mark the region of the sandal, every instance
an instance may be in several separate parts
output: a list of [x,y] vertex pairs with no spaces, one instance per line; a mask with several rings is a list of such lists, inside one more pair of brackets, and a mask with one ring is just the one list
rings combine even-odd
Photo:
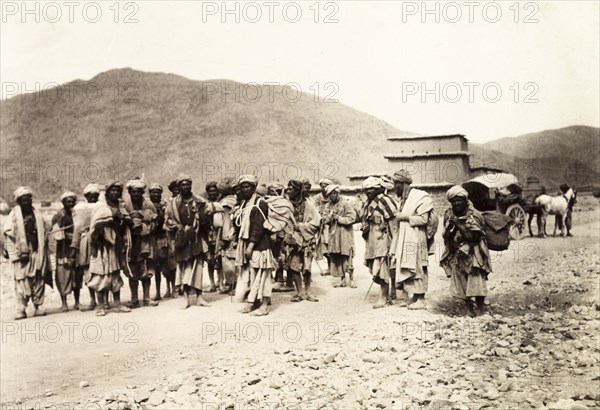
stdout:
[[343,282],[334,285],[334,288],[343,288],[347,286],[345,281],[341,281]]
[[98,309],[96,312],[96,316],[106,316],[106,311],[103,309]]
[[308,295],[304,298],[308,301],[313,302],[319,302],[319,299],[311,295]]
[[303,299],[300,295],[296,295],[292,297],[290,301],[293,302],[299,302],[303,300]]

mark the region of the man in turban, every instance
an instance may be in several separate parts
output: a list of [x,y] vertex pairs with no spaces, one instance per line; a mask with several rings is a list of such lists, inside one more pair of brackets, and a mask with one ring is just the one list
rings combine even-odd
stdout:
[[322,218],[320,228],[316,240],[315,258],[318,261],[324,258],[327,260],[327,267],[321,274],[322,276],[326,276],[330,275],[330,263],[329,258],[327,255],[327,250],[328,236],[327,227],[323,219],[329,200],[327,197],[326,192],[327,187],[334,184],[331,180],[326,178],[319,179],[319,186],[321,190],[318,194],[314,196],[313,201],[316,206],[319,213]]
[[62,194],[60,198],[63,206],[53,217],[51,221],[52,232],[49,243],[51,251],[50,257],[52,269],[55,273],[55,280],[56,286],[61,298],[62,305],[61,310],[64,312],[68,312],[67,297],[73,291],[75,300],[75,310],[79,309],[79,305],[80,287],[74,287],[74,279],[75,267],[69,258],[74,228],[72,211],[77,201],[77,197],[75,193],[68,191]]
[[167,201],[162,198],[163,189],[161,185],[154,183],[149,188],[149,197],[156,210],[157,217],[155,223],[155,228],[153,233],[155,246],[155,257],[154,261],[155,267],[155,301],[161,300],[161,274],[165,277],[166,283],[166,288],[165,298],[173,297],[175,293],[174,283],[175,281],[175,270],[169,269],[169,243],[164,225]]
[[151,279],[155,273],[156,248],[153,234],[156,228],[157,213],[154,204],[144,196],[146,188],[146,183],[140,179],[134,179],[127,182],[126,186],[129,196],[125,201],[125,209],[132,221],[129,231],[130,235],[127,246],[127,252],[128,268],[125,273],[129,280],[131,295],[130,309],[140,307],[138,292],[139,283],[142,284],[143,306],[158,306],[157,302],[150,299],[150,291]]
[[238,269],[239,275],[237,283],[236,294],[237,299],[248,293],[246,300],[248,304],[241,312],[257,316],[267,315],[272,293],[272,274],[274,267],[274,262],[271,250],[271,242],[270,233],[264,226],[269,210],[266,202],[257,196],[255,191],[258,184],[257,178],[252,175],[242,175],[238,181],[241,203],[235,215],[235,222],[238,232],[236,265]]
[[[294,208],[294,219],[296,223],[293,229],[293,234],[287,233],[284,239],[284,244],[286,259],[287,273],[293,278],[296,288],[296,295],[292,297],[291,302],[298,302],[304,299],[314,302],[318,302],[318,299],[310,293],[311,281],[311,265],[315,248],[315,239],[319,229],[321,218],[317,209],[313,202],[307,198],[307,194],[303,182],[298,180],[290,180],[288,183],[288,197]],[[304,287],[304,298],[301,294]]]
[[[450,288],[452,296],[465,300],[470,316],[483,315],[485,307],[485,298],[487,294],[487,279],[492,270],[489,252],[485,236],[485,221],[482,215],[476,210],[468,199],[468,193],[461,185],[455,185],[447,192],[446,197],[452,206],[444,214],[444,230],[443,235],[445,247],[440,262],[451,282]],[[473,305],[473,299],[475,299],[476,309]]]
[[86,284],[95,291],[98,302],[96,316],[105,316],[110,307],[109,302],[109,292],[112,292],[114,301],[118,312],[130,312],[129,308],[121,304],[120,290],[124,284],[119,271],[129,269],[125,251],[127,231],[132,222],[122,203],[123,184],[117,181],[106,184],[105,195],[106,203],[100,202],[93,208],[90,219],[90,243],[89,280]]
[[[220,256],[216,250],[217,243],[223,226],[223,208],[219,202],[220,196],[218,188],[218,183],[213,181],[206,184],[206,188],[207,204],[211,209],[210,223],[208,235],[208,242],[207,265],[210,284],[209,293],[216,292],[218,287],[219,291],[224,291],[223,275]],[[216,285],[214,276],[215,270],[217,274],[217,280]]]
[[392,239],[394,235],[396,226],[395,221],[395,214],[397,210],[397,206],[394,200],[384,193],[380,178],[372,176],[363,181],[363,185],[367,198],[361,211],[361,221],[362,235],[366,242],[365,249],[365,263],[373,277],[373,281],[381,286],[381,299],[372,308],[381,308],[392,304],[392,297],[393,279],[391,271],[391,262],[389,257]]
[[[271,235],[272,245],[271,249],[276,263],[275,274],[275,284],[273,290],[275,292],[288,292],[294,290],[291,274],[289,274],[289,283],[285,284],[284,275],[285,256],[283,252],[283,243],[285,235],[283,230],[275,234]],[[273,182],[268,187],[268,196],[271,198],[282,198],[284,195],[285,186],[278,182]]]
[[174,240],[174,256],[177,263],[176,280],[176,285],[182,288],[185,301],[182,308],[186,309],[190,306],[191,296],[196,294],[196,306],[210,306],[202,296],[204,254],[209,250],[206,240],[210,224],[210,210],[205,199],[192,193],[192,179],[187,175],[182,175],[178,178],[180,194],[168,204],[166,213],[165,228]]
[[[330,263],[331,274],[335,277],[341,278],[341,282],[334,287],[347,287],[356,288],[353,278],[353,264],[352,262],[355,250],[353,225],[356,220],[356,212],[348,200],[340,196],[340,186],[335,184],[331,184],[326,187],[325,193],[328,203],[324,210],[323,223],[327,228],[329,239],[327,249],[327,256]],[[349,283],[346,282],[346,274],[348,274]]]
[[219,256],[221,263],[221,270],[223,277],[223,289],[219,292],[223,294],[234,292],[234,285],[236,281],[236,269],[235,265],[237,244],[235,225],[232,219],[234,211],[238,203],[238,199],[234,192],[232,181],[222,181],[217,186],[222,197],[220,204],[223,211],[223,225],[219,232],[219,236],[218,241],[215,247],[215,251]]
[[560,190],[563,196],[567,201],[567,210],[564,221],[567,232],[567,237],[571,237],[573,236],[571,232],[572,226],[572,222],[573,208],[577,201],[576,197],[578,192],[573,188],[571,188],[568,184],[564,183],[560,185]]
[[46,235],[47,230],[41,212],[32,205],[32,190],[28,187],[19,187],[14,193],[14,199],[17,204],[10,212],[2,229],[4,237],[4,252],[8,257],[7,270],[11,272],[15,282],[15,289],[17,306],[15,320],[27,318],[26,311],[27,304],[30,298],[35,308],[34,316],[42,316],[46,313],[41,307],[44,301],[45,279],[51,279],[46,275],[49,271],[47,258]]
[[[392,265],[395,286],[404,291],[405,300],[399,301],[403,306],[408,305],[409,309],[425,309],[425,303],[424,299],[428,284],[428,253],[429,255],[427,232],[428,223],[434,211],[432,198],[427,192],[411,187],[413,177],[405,170],[399,170],[392,177],[400,211],[395,214],[396,222],[395,234],[391,245]],[[408,300],[410,294],[412,299]]]
[[[84,188],[83,192],[86,202],[80,202],[75,205],[72,212],[73,218],[73,235],[71,243],[70,258],[71,265],[75,267],[74,282],[73,282],[75,298],[77,304],[79,292],[83,283],[87,284],[90,278],[89,272],[90,250],[90,239],[89,234],[91,217],[92,211],[99,198],[100,193],[100,189],[97,184],[91,183]],[[90,304],[86,307],[80,309],[82,310],[93,310],[97,308],[95,291],[88,286],[90,297]]]

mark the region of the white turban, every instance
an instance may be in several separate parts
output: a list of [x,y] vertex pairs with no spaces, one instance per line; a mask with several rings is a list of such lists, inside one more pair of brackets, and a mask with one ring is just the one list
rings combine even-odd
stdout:
[[381,186],[381,182],[380,178],[372,176],[369,176],[363,183],[363,187],[364,189],[375,188],[380,188]]
[[237,185],[240,185],[244,183],[249,183],[255,186],[259,185],[258,184],[258,179],[256,176],[252,175],[242,175],[238,180]]
[[452,187],[447,191],[446,197],[448,201],[455,197],[462,197],[466,199],[468,199],[468,191],[467,191],[460,185],[456,185]]
[[93,183],[90,183],[84,188],[83,193],[84,196],[91,193],[100,193],[100,190],[97,184]]
[[21,197],[25,195],[32,195],[32,191],[30,187],[25,186],[21,186],[16,189],[13,194],[14,200],[15,202]]
[[319,186],[325,185],[326,186],[332,185],[334,183],[330,179],[324,178],[318,181]]
[[60,197],[61,202],[65,200],[67,198],[72,197],[75,199],[77,199],[77,195],[74,193],[70,191],[65,191]]
[[325,189],[325,195],[328,196],[333,192],[336,191],[339,193],[340,191],[341,193],[340,186],[336,184],[330,184],[332,185],[328,185]]
[[134,179],[132,180],[131,180],[126,183],[126,187],[128,190],[131,189],[140,189],[145,190],[146,188],[146,183],[140,179]]
[[393,189],[394,187],[394,183],[390,177],[386,176],[382,176],[380,179],[381,183],[381,186],[385,189]]

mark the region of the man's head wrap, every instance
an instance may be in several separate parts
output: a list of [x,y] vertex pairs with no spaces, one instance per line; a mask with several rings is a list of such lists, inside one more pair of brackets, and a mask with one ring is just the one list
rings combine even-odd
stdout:
[[150,186],[149,191],[150,192],[155,190],[159,190],[162,194],[163,190],[162,186],[157,183],[154,183]]
[[244,183],[249,183],[255,186],[255,188],[258,184],[258,179],[256,176],[248,174],[248,175],[241,175],[237,182],[237,185],[240,185]]
[[205,185],[205,189],[208,193],[209,189],[214,188],[218,190],[218,183],[215,181],[210,181]]
[[28,195],[32,195],[32,191],[30,187],[26,186],[23,186],[19,187],[14,191],[13,196],[15,202],[20,198],[23,196]]
[[381,182],[380,178],[373,176],[368,177],[364,182],[363,180],[363,187],[364,189],[375,188],[380,188],[381,186]]
[[396,182],[407,184],[412,184],[413,180],[410,174],[407,170],[402,169],[402,170],[397,171],[393,174],[392,179],[395,183]]
[[340,191],[341,193],[340,186],[336,184],[330,184],[332,185],[328,185],[325,189],[325,195],[328,196],[333,192],[336,191],[339,193]]
[[131,180],[126,183],[126,187],[128,190],[133,189],[140,189],[145,190],[146,188],[146,183],[140,179],[134,179],[132,180]]
[[303,186],[303,190],[306,192],[307,192],[311,189],[312,185],[310,181],[306,178],[305,178],[301,181]]
[[108,183],[105,187],[105,191],[108,192],[112,187],[116,187],[120,189],[121,191],[123,188],[123,184],[119,181],[115,181]]
[[448,201],[456,197],[461,197],[465,199],[468,199],[468,191],[465,189],[460,185],[456,185],[452,187],[447,191],[446,197]]
[[74,192],[70,191],[65,191],[60,197],[61,202],[63,201],[67,198],[72,197],[76,200],[77,200],[77,196]]
[[177,188],[179,184],[179,180],[177,179],[170,181],[167,188],[172,192],[173,192],[173,190]]
[[325,178],[318,180],[319,187],[320,186],[328,186],[333,184],[333,181],[329,179]]
[[99,194],[100,193],[100,189],[97,184],[93,183],[90,183],[85,187],[83,191],[83,195],[85,196],[89,194],[95,193]]
[[187,181],[192,182],[192,179],[190,175],[186,174],[180,174],[177,179],[178,184],[180,184],[184,181]]
[[392,189],[394,188],[394,184],[391,178],[387,176],[381,176],[380,179],[382,188],[387,189]]
[[296,190],[301,191],[303,190],[303,185],[302,181],[294,179],[288,181],[288,187]]

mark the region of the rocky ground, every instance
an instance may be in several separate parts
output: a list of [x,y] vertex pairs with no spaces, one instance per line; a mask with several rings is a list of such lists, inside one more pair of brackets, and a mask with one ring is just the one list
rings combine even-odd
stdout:
[[[315,264],[315,284],[320,303],[289,303],[290,294],[276,294],[270,316],[255,318],[237,313],[239,307],[224,296],[207,295],[213,307],[179,310],[180,300],[167,300],[158,307],[98,318],[87,312],[72,312],[12,323],[10,279],[2,277],[2,408],[164,409],[600,409],[600,297],[599,217],[597,209],[576,214],[575,238],[529,238],[513,243],[508,251],[494,254],[494,272],[489,281],[489,313],[479,318],[467,318],[463,306],[447,296],[448,280],[437,265],[438,253],[432,257],[427,311],[412,311],[396,306],[378,310],[370,309],[376,297],[376,285],[364,301],[371,278],[356,258],[358,289],[333,289],[333,278],[318,275],[319,269]],[[49,311],[59,307],[55,295],[48,295]],[[360,254],[363,240],[356,236]]]

